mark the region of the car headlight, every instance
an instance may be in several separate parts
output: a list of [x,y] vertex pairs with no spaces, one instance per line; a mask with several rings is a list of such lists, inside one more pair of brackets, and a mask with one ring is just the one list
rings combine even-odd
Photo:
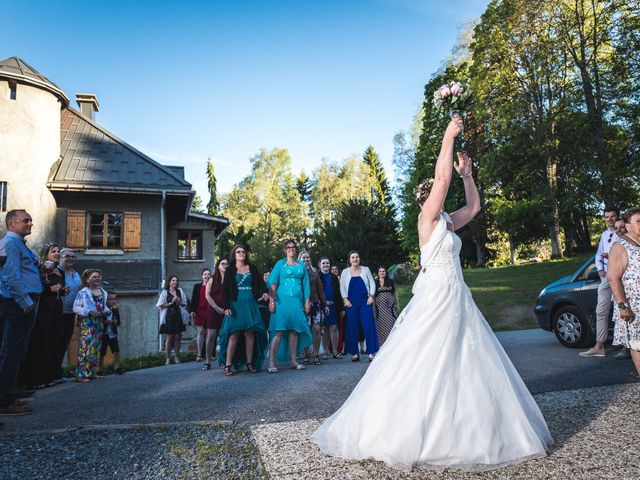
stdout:
[[540,292],[538,296],[539,297],[545,294],[547,289],[546,287],[544,288],[540,291]]

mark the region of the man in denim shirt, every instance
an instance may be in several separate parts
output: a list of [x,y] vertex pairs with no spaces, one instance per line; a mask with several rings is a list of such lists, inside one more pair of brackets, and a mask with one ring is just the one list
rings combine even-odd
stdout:
[[3,319],[4,326],[0,351],[0,415],[24,415],[33,412],[26,402],[15,399],[15,381],[20,364],[26,353],[30,334],[34,324],[38,297],[42,292],[42,287],[37,256],[26,246],[24,238],[32,232],[32,217],[24,210],[12,210],[6,213],[5,221],[7,229],[7,235],[0,240],[0,260],[3,264],[0,270],[0,315]]

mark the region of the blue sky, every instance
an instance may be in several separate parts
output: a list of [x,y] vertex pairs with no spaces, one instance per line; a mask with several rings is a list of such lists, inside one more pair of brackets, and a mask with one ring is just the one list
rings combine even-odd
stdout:
[[185,165],[187,178],[206,201],[205,161],[209,155],[213,160],[221,191],[226,191],[249,172],[249,159],[261,148],[286,147],[292,155],[294,170],[311,172],[324,157],[336,161],[361,152],[371,143],[379,152],[390,176],[394,133],[408,129],[422,99],[424,84],[450,52],[461,24],[482,14],[488,0],[342,0],[261,0],[174,1],[156,0],[12,1],[0,0],[4,20],[0,35],[0,57],[19,56],[63,89],[72,100],[77,92],[96,94],[101,106],[96,121],[163,164]]

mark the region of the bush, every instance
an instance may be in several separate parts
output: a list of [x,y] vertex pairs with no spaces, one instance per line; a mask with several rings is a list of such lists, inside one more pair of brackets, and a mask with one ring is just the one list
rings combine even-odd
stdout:
[[[130,371],[164,365],[166,357],[164,353],[155,353],[143,355],[138,357],[128,358],[121,360],[121,367],[123,371]],[[196,352],[180,352],[179,358],[183,362],[195,361],[197,356]],[[64,368],[64,376],[74,376],[75,366],[67,365]],[[110,374],[114,373],[114,365],[105,365],[103,372],[106,374]]]
[[389,277],[397,283],[400,284],[409,284],[413,282],[415,277],[415,269],[412,269],[410,265],[405,263],[403,264],[397,264],[392,266],[389,270]]

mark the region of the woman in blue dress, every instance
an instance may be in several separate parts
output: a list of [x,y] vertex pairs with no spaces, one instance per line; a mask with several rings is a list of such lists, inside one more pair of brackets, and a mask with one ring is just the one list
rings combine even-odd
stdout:
[[266,288],[257,268],[248,262],[248,253],[245,247],[237,244],[232,250],[229,259],[229,264],[223,284],[223,306],[225,315],[219,336],[220,350],[220,365],[224,365],[224,373],[228,376],[233,375],[232,366],[237,370],[246,367],[250,373],[257,373],[263,363],[268,345],[267,334],[259,311],[258,300],[267,299]]
[[296,243],[292,240],[286,240],[284,249],[286,257],[278,261],[274,267],[268,279],[268,284],[270,291],[270,303],[269,308],[272,314],[269,326],[269,331],[271,340],[268,372],[273,373],[279,372],[274,363],[276,358],[283,363],[290,359],[292,369],[303,370],[305,366],[297,363],[296,355],[310,345],[312,339],[306,316],[310,310],[310,291],[309,278],[304,264],[296,258],[297,248]]
[[346,311],[346,351],[352,355],[352,361],[359,361],[358,336],[358,329],[362,328],[366,341],[366,349],[369,361],[372,361],[379,348],[379,342],[372,308],[376,287],[374,278],[369,268],[360,264],[360,257],[358,251],[350,251],[349,256],[350,267],[343,270],[340,279],[340,289]]

